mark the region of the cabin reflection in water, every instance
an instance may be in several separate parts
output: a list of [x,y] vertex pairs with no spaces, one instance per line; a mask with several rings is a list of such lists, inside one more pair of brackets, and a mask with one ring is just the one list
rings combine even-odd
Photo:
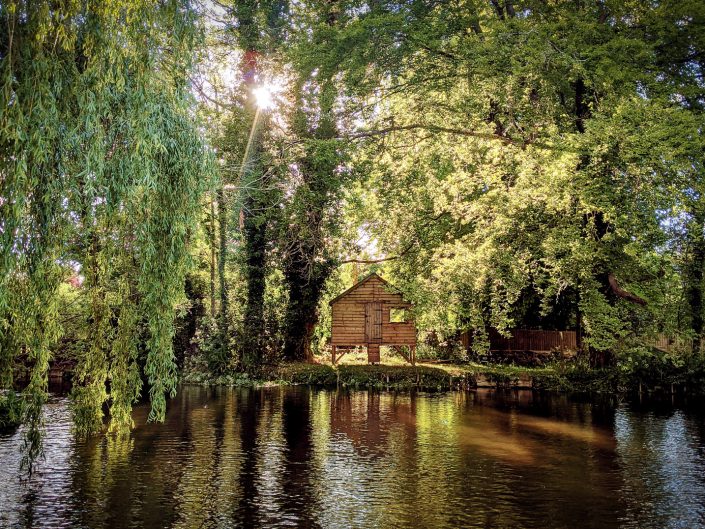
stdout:
[[416,431],[416,400],[396,394],[391,400],[385,395],[385,406],[381,404],[382,394],[374,391],[366,392],[355,392],[339,391],[331,398],[330,407],[330,423],[332,435],[341,437],[350,441],[354,449],[362,453],[382,455],[388,451],[388,438],[391,432],[385,421],[386,416],[393,415],[396,422],[395,426],[401,429],[407,438],[414,438]]
[[378,275],[372,273],[329,302],[332,308],[332,334],[331,338],[332,354],[332,363],[335,364],[348,350],[357,346],[366,346],[369,363],[380,363],[380,345],[395,346],[410,364],[415,364],[416,346],[416,328],[411,315],[412,304],[408,303],[398,291]]

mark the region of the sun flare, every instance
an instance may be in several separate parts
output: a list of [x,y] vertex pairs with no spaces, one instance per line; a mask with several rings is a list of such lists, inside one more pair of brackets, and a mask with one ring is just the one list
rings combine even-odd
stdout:
[[275,100],[274,96],[275,90],[273,85],[266,84],[253,89],[253,93],[256,99],[257,106],[261,109],[272,109],[275,105]]

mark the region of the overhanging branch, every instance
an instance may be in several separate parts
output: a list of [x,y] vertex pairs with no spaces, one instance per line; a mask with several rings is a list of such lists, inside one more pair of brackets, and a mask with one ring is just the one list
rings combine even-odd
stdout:
[[618,282],[614,273],[610,272],[608,275],[608,281],[611,289],[614,294],[620,297],[629,301],[643,306],[647,304],[646,300],[636,295],[621,288]]
[[351,263],[364,264],[374,264],[394,260],[399,259],[410,251],[414,245],[413,242],[406,247],[398,254],[393,256],[383,258],[375,259],[349,259],[341,261],[339,264],[340,265]]
[[341,261],[340,265],[351,263],[364,264],[374,264],[397,259],[401,257],[401,255],[394,256],[377,259],[349,259]]
[[433,132],[437,132],[474,137],[482,139],[499,141],[509,144],[521,144],[509,138],[490,133],[485,133],[464,129],[446,127],[434,125],[420,124],[410,124],[408,125],[395,125],[384,128],[360,132],[346,135],[346,139],[355,139],[366,138],[376,136],[385,135],[393,132],[411,130],[425,130]]
[[468,129],[448,127],[436,125],[415,123],[406,125],[394,125],[384,128],[348,134],[338,139],[346,139],[351,140],[368,138],[378,136],[382,136],[393,132],[415,130],[423,130],[438,133],[443,133],[476,138],[491,141],[497,141],[506,145],[513,145],[522,148],[531,145],[547,149],[555,148],[543,143],[530,140],[520,141],[499,134],[480,132]]

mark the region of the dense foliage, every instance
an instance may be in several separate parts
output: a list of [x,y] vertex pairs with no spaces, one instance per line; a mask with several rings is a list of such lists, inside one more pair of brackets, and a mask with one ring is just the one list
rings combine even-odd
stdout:
[[[646,5],[623,2],[479,2],[432,4],[424,2],[380,3],[352,20],[338,38],[348,52],[345,65],[350,86],[367,98],[374,91],[374,123],[360,135],[383,138],[368,150],[371,180],[365,183],[366,203],[377,221],[372,229],[386,252],[400,256],[388,268],[419,304],[424,325],[447,331],[472,327],[481,346],[487,325],[504,331],[513,327],[582,328],[585,348],[602,353],[618,351],[631,337],[657,333],[702,332],[702,275],[703,219],[700,211],[703,186],[702,145],[702,6],[695,2],[662,2]],[[374,54],[364,42],[374,42]]]
[[[287,358],[304,358],[313,338],[326,334],[313,329],[332,292],[364,270],[341,266],[348,261],[385,272],[416,304],[419,327],[444,341],[470,330],[477,354],[486,349],[489,327],[508,334],[512,328],[576,329],[594,364],[643,357],[656,335],[686,341],[699,339],[702,332],[705,225],[702,209],[703,7],[697,2],[658,2],[645,5],[628,2],[434,2],[404,1],[302,2],[288,7],[281,2],[244,2],[222,12],[226,27],[240,28],[245,21],[238,8],[278,29],[266,32],[266,60],[246,90],[279,80],[278,106],[270,112],[269,160],[257,170],[275,175],[280,194],[270,198],[259,219],[270,228],[265,261],[284,275],[284,328],[269,325],[284,335],[269,344],[275,351],[281,341]],[[239,126],[240,140],[233,159],[242,158],[246,127]]]

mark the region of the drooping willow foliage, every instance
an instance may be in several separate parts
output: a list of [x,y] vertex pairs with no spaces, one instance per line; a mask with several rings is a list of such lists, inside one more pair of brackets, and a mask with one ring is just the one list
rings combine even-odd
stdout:
[[26,458],[31,463],[41,452],[41,407],[45,400],[51,348],[61,334],[56,288],[72,273],[82,276],[90,315],[85,347],[78,360],[73,397],[77,430],[86,434],[102,428],[103,405],[109,403],[112,430],[131,426],[130,408],[141,392],[143,379],[147,381],[152,404],[151,421],[164,418],[167,395],[175,392],[176,372],[172,349],[174,307],[183,297],[184,276],[188,266],[188,244],[201,193],[209,178],[209,158],[195,125],[187,80],[194,46],[199,34],[194,11],[185,0],[87,0],[56,3],[48,1],[12,1],[0,3],[0,371],[2,388],[12,385],[13,364],[30,365],[27,413]]

